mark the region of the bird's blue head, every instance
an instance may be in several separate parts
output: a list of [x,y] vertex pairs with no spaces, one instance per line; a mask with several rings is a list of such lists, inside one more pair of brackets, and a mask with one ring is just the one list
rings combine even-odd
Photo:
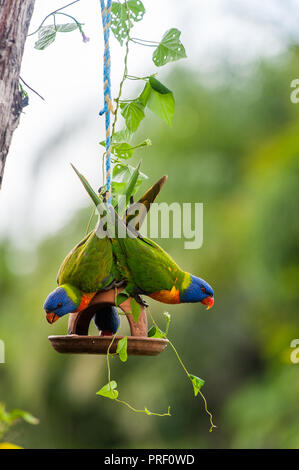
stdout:
[[207,306],[208,309],[212,307],[214,303],[214,293],[212,288],[207,282],[202,279],[192,275],[190,275],[191,281],[189,285],[180,296],[181,302],[185,302],[189,303],[200,302]]
[[82,296],[79,290],[67,284],[64,284],[56,289],[48,295],[45,302],[44,307],[46,314],[47,321],[52,324],[57,320],[64,315],[75,311],[79,307],[81,302]]

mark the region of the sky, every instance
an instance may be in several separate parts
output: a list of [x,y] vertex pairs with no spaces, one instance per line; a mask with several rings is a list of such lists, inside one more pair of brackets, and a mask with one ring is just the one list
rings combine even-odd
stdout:
[[[84,26],[84,32],[91,40],[84,44],[78,31],[58,34],[57,40],[42,52],[33,48],[38,36],[29,36],[26,42],[21,72],[22,79],[44,97],[44,101],[29,91],[29,105],[24,109],[19,126],[14,135],[7,161],[2,189],[0,193],[0,236],[7,236],[15,243],[21,246],[29,245],[58,230],[79,209],[87,205],[85,193],[77,182],[77,178],[70,166],[70,161],[86,175],[95,188],[102,184],[101,165],[102,148],[98,144],[104,137],[104,119],[97,115],[103,104],[102,68],[103,64],[103,41],[99,0],[82,0],[63,11],[76,17]],[[285,0],[282,5],[280,1],[266,0],[262,3],[256,0],[143,0],[146,12],[143,20],[135,26],[132,32],[134,37],[158,41],[169,28],[175,27],[182,31],[181,38],[188,56],[180,62],[187,69],[195,70],[214,87],[220,63],[228,60],[241,65],[258,57],[275,55],[282,51],[292,32],[297,30],[299,7],[299,0]],[[174,64],[167,64],[160,72],[151,61],[152,49],[133,45],[129,63],[129,74],[141,76],[158,71],[160,79]],[[112,94],[116,97],[123,70],[123,50],[112,36],[111,41],[112,73]],[[29,31],[34,31],[48,13],[68,3],[60,0],[37,0]],[[125,89],[125,96],[134,96],[135,82],[129,82]],[[68,22],[61,15],[61,23]],[[52,24],[51,18],[45,24]]]

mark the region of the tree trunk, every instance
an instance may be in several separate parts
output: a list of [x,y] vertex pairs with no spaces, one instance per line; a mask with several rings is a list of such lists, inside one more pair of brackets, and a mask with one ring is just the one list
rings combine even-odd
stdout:
[[0,190],[2,182],[5,164],[13,133],[19,123],[19,119],[22,108],[22,96],[19,87],[19,76],[24,47],[25,42],[33,10],[35,0],[0,0]]

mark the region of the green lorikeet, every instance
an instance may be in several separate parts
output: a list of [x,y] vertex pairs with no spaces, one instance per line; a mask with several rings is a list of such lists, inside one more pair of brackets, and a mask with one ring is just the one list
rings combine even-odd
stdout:
[[120,267],[126,267],[122,274],[126,282],[126,291],[133,297],[140,294],[147,295],[154,299],[164,303],[173,304],[188,302],[201,302],[210,308],[214,302],[214,295],[213,290],[207,282],[182,270],[170,256],[158,244],[147,238],[140,236],[133,238],[128,236],[124,238],[116,238],[111,240],[115,256],[119,263]]

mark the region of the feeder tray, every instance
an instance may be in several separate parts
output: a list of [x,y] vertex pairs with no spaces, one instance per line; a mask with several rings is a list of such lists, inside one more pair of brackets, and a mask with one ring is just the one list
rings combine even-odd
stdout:
[[[55,350],[60,353],[85,354],[106,354],[109,346],[112,340],[112,336],[89,336],[88,333],[90,323],[95,313],[105,306],[110,305],[115,306],[115,289],[99,293],[95,296],[90,303],[89,307],[79,312],[69,314],[68,335],[61,335],[49,336],[48,339]],[[131,336],[127,336],[127,351],[128,355],[134,355],[155,356],[164,350],[168,343],[168,340],[160,338],[150,338],[147,336],[148,326],[146,312],[146,308],[142,305],[138,323],[134,321],[132,314],[129,313],[131,310],[130,302],[131,298],[127,298],[119,307],[125,314],[130,326]],[[116,336],[109,351],[115,354],[118,341],[124,336]],[[122,290],[118,289],[118,293]]]

